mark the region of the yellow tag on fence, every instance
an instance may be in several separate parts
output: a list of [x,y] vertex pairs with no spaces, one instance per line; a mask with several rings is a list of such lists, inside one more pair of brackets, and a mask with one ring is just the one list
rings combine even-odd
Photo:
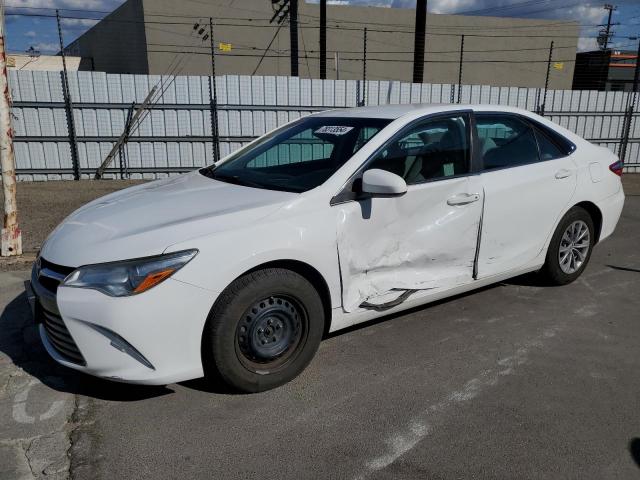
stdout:
[[220,42],[219,45],[219,50],[221,51],[228,52],[232,50],[232,44],[230,43],[224,43]]

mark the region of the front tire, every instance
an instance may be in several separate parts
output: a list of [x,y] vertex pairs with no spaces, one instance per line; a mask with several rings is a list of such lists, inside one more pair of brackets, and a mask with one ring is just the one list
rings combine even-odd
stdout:
[[220,379],[241,392],[258,392],[274,388],[290,381],[305,369],[318,349],[324,329],[324,310],[319,294],[310,282],[300,275],[292,271],[278,268],[270,268],[249,273],[235,280],[221,295],[211,311],[203,334],[202,351],[205,374],[209,379]]
[[576,206],[569,210],[561,220],[551,240],[544,265],[541,272],[546,280],[553,285],[564,285],[572,282],[580,276],[589,262],[595,240],[595,232],[592,218],[586,210]]

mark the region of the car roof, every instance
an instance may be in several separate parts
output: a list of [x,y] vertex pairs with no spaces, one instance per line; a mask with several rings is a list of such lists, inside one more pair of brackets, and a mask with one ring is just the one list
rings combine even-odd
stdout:
[[451,111],[467,110],[482,111],[491,111],[517,113],[530,115],[532,113],[519,108],[506,106],[494,105],[449,104],[396,104],[392,105],[386,105],[348,108],[327,110],[316,114],[316,116],[336,117],[396,119],[410,113],[427,115],[430,114]]

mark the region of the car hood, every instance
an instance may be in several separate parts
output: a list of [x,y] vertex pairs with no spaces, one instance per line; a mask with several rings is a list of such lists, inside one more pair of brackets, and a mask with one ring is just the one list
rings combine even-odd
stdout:
[[205,177],[197,171],[180,176],[132,187],[95,200],[74,212],[53,231],[42,246],[41,256],[52,263],[75,267],[88,264],[135,258],[160,254],[170,245],[204,235],[247,225],[274,212],[282,205],[296,198],[299,194],[233,185]]

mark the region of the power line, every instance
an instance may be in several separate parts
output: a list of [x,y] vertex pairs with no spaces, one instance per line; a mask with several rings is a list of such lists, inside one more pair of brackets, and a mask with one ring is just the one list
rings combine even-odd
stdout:
[[[465,34],[470,37],[495,38],[568,38],[575,39],[576,35],[534,35],[526,33],[520,35],[510,34],[492,35],[476,33]],[[146,20],[142,21],[130,20],[120,20],[105,18],[101,22],[107,22],[129,24],[187,25],[192,26],[191,22],[174,22]],[[216,22],[216,26],[248,27],[259,28],[277,28],[277,25],[256,25],[244,23],[228,23]],[[371,32],[398,34],[414,34],[414,30],[380,29],[374,29],[372,28],[367,30]],[[9,13],[6,15],[32,17],[55,18],[55,15],[41,14],[13,13]],[[328,29],[353,31],[361,32],[362,28],[351,27],[327,26]],[[460,33],[431,32],[427,29],[427,35],[440,36],[459,36]],[[65,16],[60,18],[67,19],[99,20],[94,18],[71,16]],[[306,25],[298,27],[301,29],[319,29],[318,25]]]
[[[484,53],[515,52],[538,51],[547,53],[550,47],[526,47],[528,48],[507,49],[482,49],[478,50],[470,49],[465,49],[465,53]],[[413,54],[413,50],[386,50],[382,51],[368,50],[368,54]],[[186,47],[190,47],[189,45],[169,43],[158,43],[150,42],[146,45],[179,48]],[[425,53],[432,54],[458,54],[460,50],[435,50],[437,51],[426,50]],[[237,50],[261,51],[264,49],[257,47],[243,46],[233,47]],[[327,50],[328,54],[336,52],[357,54],[363,52],[360,50]],[[576,49],[576,45],[562,46],[554,47],[554,50],[561,49]],[[289,53],[290,49],[281,49],[279,50],[273,50],[279,53]],[[319,53],[319,50],[307,49],[307,53]],[[195,48],[208,49],[208,46],[194,46]],[[273,41],[273,38],[267,47],[267,50],[272,50],[269,47]]]
[[[533,60],[529,59],[525,60],[484,59],[474,59],[472,60],[465,60],[465,63],[547,63],[548,61],[543,59],[537,60]],[[189,53],[199,55],[210,55],[209,53],[201,51],[151,50],[147,52],[154,53]],[[414,60],[398,59],[384,59],[367,57],[367,61],[402,63],[411,62]],[[236,57],[261,58],[263,55],[251,54],[221,54],[220,57]],[[459,60],[424,60],[424,63],[453,63],[458,64]],[[353,61],[362,62],[362,58],[351,58],[341,56],[340,61]],[[289,55],[265,55],[265,58],[289,58]],[[575,62],[575,58],[571,59],[554,59],[555,62],[561,62],[566,63]],[[308,58],[319,60],[320,56],[311,56]]]

